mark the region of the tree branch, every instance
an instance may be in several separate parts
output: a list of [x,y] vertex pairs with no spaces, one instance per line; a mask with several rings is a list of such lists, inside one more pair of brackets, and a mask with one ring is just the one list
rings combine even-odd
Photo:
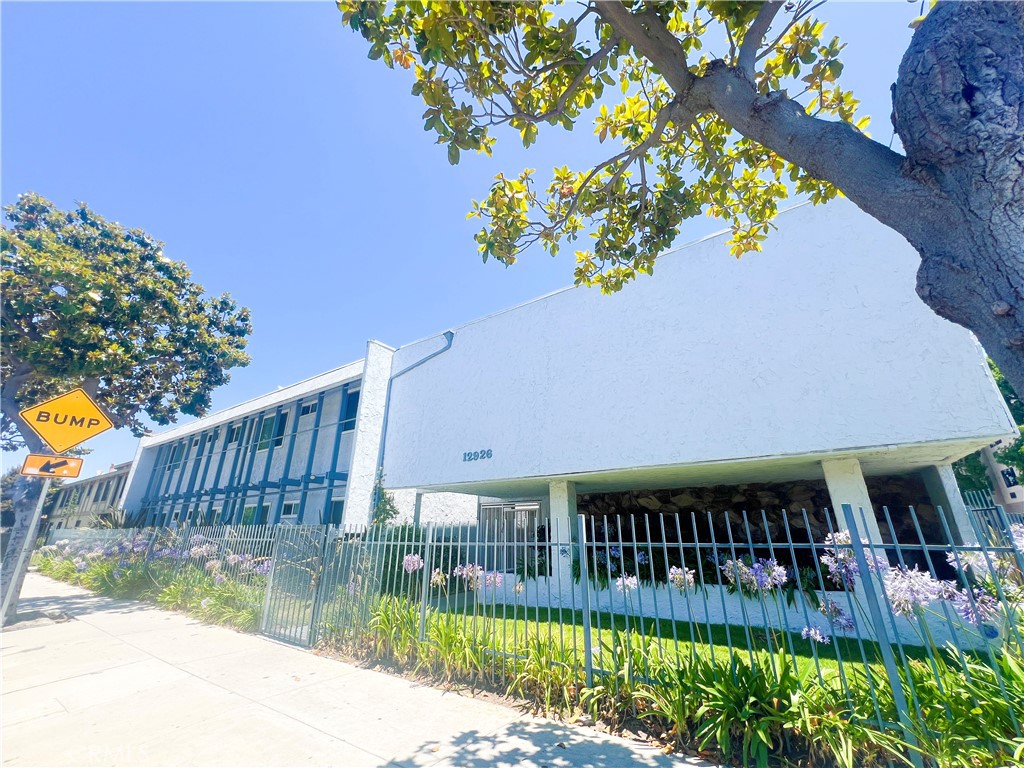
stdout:
[[654,13],[633,14],[618,0],[603,0],[596,5],[598,14],[638,51],[652,62],[675,93],[681,95],[686,93],[696,79],[689,70],[685,52],[677,39]]
[[753,83],[755,75],[755,64],[758,50],[775,17],[782,8],[785,3],[773,1],[762,4],[758,13],[745,34],[737,59],[737,68]]
[[930,211],[941,211],[944,207],[940,190],[927,178],[913,177],[903,172],[905,158],[843,122],[825,120],[808,115],[803,106],[778,91],[762,96],[744,75],[720,61],[714,61],[695,85],[691,98],[698,103],[705,103],[744,136],[763,145],[816,178],[832,183],[863,210],[902,234],[912,242],[928,230],[941,223],[922,214],[921,201],[927,198]]

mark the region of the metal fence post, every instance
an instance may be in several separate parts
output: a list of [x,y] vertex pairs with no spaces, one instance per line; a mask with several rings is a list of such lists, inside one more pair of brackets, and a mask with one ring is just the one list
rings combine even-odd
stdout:
[[578,533],[576,545],[577,549],[577,555],[580,565],[580,577],[581,601],[584,649],[585,682],[588,688],[593,686],[593,662],[591,624],[590,591],[589,570],[586,553],[586,527],[583,515],[577,515],[577,527]]
[[892,689],[894,702],[906,742],[912,747],[910,757],[916,768],[923,768],[923,761],[920,752],[916,750],[917,741],[912,732],[912,727],[909,716],[909,706],[903,691],[902,684],[879,604],[880,599],[865,555],[853,509],[850,504],[841,504],[851,540],[851,544],[860,573],[869,617]]
[[422,580],[421,581],[421,599],[418,636],[420,641],[426,641],[425,633],[427,609],[429,597],[429,591],[432,566],[433,544],[433,530],[434,524],[431,522],[427,524],[425,553]]
[[276,566],[281,530],[280,526],[274,527],[274,535],[265,591],[263,613],[261,617],[260,628],[260,634],[266,634],[267,625],[269,616],[273,583]]
[[309,635],[309,646],[313,647],[318,639],[318,630],[322,611],[322,607],[325,597],[325,585],[328,573],[327,560],[330,549],[330,544],[333,540],[331,535],[332,529],[329,524],[324,524],[320,552],[319,574],[317,576],[316,586],[313,590]]

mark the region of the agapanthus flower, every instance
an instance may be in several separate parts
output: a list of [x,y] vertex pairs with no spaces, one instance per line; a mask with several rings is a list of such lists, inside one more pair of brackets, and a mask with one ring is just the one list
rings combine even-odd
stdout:
[[77,571],[82,572],[88,570],[89,566],[88,562],[81,558],[74,560],[74,563]]
[[522,594],[525,590],[525,586],[524,582],[519,581],[521,582],[517,582],[513,589],[513,591],[517,596]]
[[484,586],[490,588],[498,588],[502,586],[503,582],[503,574],[496,571],[486,572],[484,576]]
[[237,566],[243,561],[243,556],[239,554],[232,553],[225,556],[225,561],[227,565],[232,567]]
[[[826,547],[824,553],[820,558],[821,563],[826,566],[831,580],[835,583],[849,590],[854,589],[857,578],[860,574],[856,556],[850,544],[852,540],[849,532],[845,530],[827,534],[824,540]],[[870,573],[885,573],[889,566],[887,559],[882,556],[877,556],[869,551],[865,551],[865,556]],[[870,543],[862,538],[862,544],[866,546]]]
[[466,583],[468,589],[478,589],[482,584],[483,569],[480,565],[472,564],[459,564],[453,571],[453,575],[458,578],[462,578]]
[[212,557],[217,554],[218,546],[212,542],[193,546],[190,551],[190,557],[194,559],[204,559]]
[[638,587],[638,577],[625,574],[617,579],[615,583],[618,591],[624,594],[627,594]]
[[952,582],[937,580],[927,572],[920,571],[916,566],[912,569],[900,568],[891,568],[884,578],[885,589],[895,615],[914,617],[918,609],[924,608],[936,601],[954,596],[956,589]]
[[965,571],[969,569],[975,577],[983,578],[990,573],[989,561],[986,557],[985,553],[980,551],[960,551],[956,552],[948,552],[946,556],[947,563],[955,568]]
[[256,567],[252,571],[258,575],[265,576],[269,574],[272,566],[272,562],[268,559],[255,566]]
[[668,573],[668,582],[681,593],[685,592],[686,590],[694,588],[695,582],[695,572],[691,569],[686,569],[676,566],[670,566]]
[[844,631],[853,631],[855,627],[854,621],[850,615],[846,613],[838,603],[827,596],[824,596],[819,605],[819,612],[824,616],[830,620],[835,628]]
[[820,644],[830,644],[833,640],[816,626],[805,626],[801,633],[802,638]]
[[444,588],[447,582],[447,575],[441,568],[437,568],[432,572],[430,582],[431,586],[438,588]]
[[226,581],[226,577],[222,573],[218,572],[213,577],[214,584],[218,586],[222,584]]
[[957,590],[951,600],[954,609],[967,623],[979,628],[983,624],[993,622],[999,617],[999,603],[993,596],[981,589],[975,589],[970,594],[966,591]]
[[412,573],[421,569],[424,567],[424,563],[423,558],[418,554],[412,553],[406,555],[403,559],[403,567],[406,573]]
[[219,570],[222,564],[223,563],[219,560],[214,559],[209,561],[205,564],[205,570],[211,572]]
[[621,551],[620,547],[616,546],[609,547],[609,555],[614,558],[618,558],[621,557]]
[[570,550],[568,546],[560,546],[559,549],[559,556],[563,558],[568,558],[570,555]]
[[647,564],[649,560],[647,553],[639,550],[636,554],[636,562],[639,564]]
[[739,584],[753,591],[760,592],[768,592],[785,584],[789,577],[786,569],[773,559],[761,558],[749,566],[741,560],[726,560],[720,568],[729,583],[735,585],[738,576]]
[[205,609],[209,607],[210,603],[210,598],[204,598],[201,602],[200,604],[203,609]]

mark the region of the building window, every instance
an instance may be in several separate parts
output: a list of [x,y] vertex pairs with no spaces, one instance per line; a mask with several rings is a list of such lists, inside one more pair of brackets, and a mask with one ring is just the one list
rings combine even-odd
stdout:
[[240,440],[242,433],[242,424],[233,424],[228,427],[226,444],[231,444]]
[[330,506],[329,518],[326,522],[332,525],[340,525],[343,518],[345,499],[332,499]]
[[79,528],[81,525],[81,520],[76,520],[74,528]]
[[348,431],[355,428],[360,392],[356,391],[354,392],[349,392],[346,398],[342,414],[341,427],[342,431]]
[[178,443],[172,447],[166,468],[168,472],[175,468],[182,458],[182,453],[184,448],[184,444]]
[[288,414],[285,412],[277,414],[276,418],[270,416],[264,417],[261,426],[259,440],[257,446],[257,451],[267,450],[270,446],[272,442],[275,447],[279,447],[283,444],[283,440],[286,427]]
[[318,408],[318,404],[315,402],[306,404],[301,407],[300,414],[302,416],[310,415],[311,414],[315,414]]
[[288,502],[283,504],[282,509],[282,518],[287,517],[293,517],[297,515],[299,506],[298,502]]
[[241,523],[246,525],[255,523],[256,513],[256,506],[244,506]]

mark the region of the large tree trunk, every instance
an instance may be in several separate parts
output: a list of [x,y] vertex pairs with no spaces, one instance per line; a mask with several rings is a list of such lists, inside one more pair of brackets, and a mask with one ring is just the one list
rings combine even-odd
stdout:
[[936,313],[973,331],[1018,393],[1024,391],[1024,2],[971,3],[939,3],[917,30],[900,65],[898,80],[893,88],[893,123],[904,145],[910,170],[927,178],[947,205],[946,225],[908,237],[922,256],[917,288],[920,296]]
[[[713,60],[699,76],[688,69],[684,51],[654,13],[633,13],[619,2],[600,3],[598,13],[663,73],[681,105],[690,115],[714,110],[740,132],[840,189],[865,212],[901,233],[919,251],[922,261],[918,277],[918,294],[936,313],[973,331],[1017,391],[1024,392],[1024,2],[940,2],[917,29],[904,56],[893,92],[893,122],[907,152],[902,156],[845,124],[809,117],[803,106],[782,92],[759,94],[754,86],[753,53],[735,65]],[[778,12],[766,6],[766,20]]]

